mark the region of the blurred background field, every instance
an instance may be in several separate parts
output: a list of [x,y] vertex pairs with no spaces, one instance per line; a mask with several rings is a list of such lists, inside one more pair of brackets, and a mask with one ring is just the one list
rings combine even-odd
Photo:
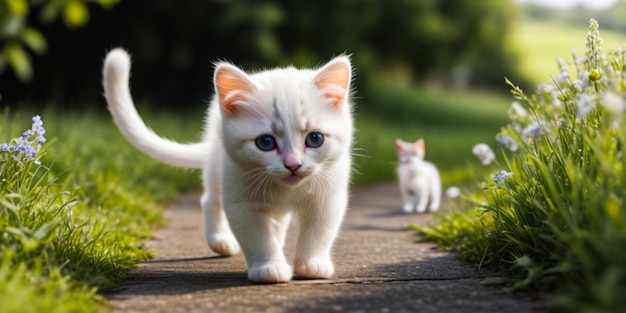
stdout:
[[[555,59],[559,56],[565,60],[571,59],[573,48],[579,55],[583,55],[585,50],[585,42],[581,35],[587,33],[587,24],[582,22],[574,24],[560,20],[549,20],[533,19],[526,17],[516,22],[512,29],[512,44],[520,55],[520,70],[524,76],[528,78],[534,86],[549,79],[549,75],[553,75],[559,71]],[[626,33],[622,30],[602,29],[603,51],[616,51],[626,43]],[[602,28],[602,18],[599,20]]]

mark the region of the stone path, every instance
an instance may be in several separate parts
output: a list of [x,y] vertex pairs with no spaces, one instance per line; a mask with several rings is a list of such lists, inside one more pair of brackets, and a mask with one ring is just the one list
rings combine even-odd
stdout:
[[[488,273],[476,271],[475,266],[460,261],[455,253],[438,251],[432,243],[415,243],[415,233],[406,229],[409,223],[423,224],[430,222],[430,214],[406,215],[401,213],[400,195],[395,184],[387,183],[353,190],[350,209],[345,221],[341,235],[335,245],[334,256],[336,276],[328,280],[296,280],[289,283],[276,285],[261,285],[247,281],[243,256],[221,258],[209,250],[203,238],[201,214],[197,195],[184,195],[169,206],[165,213],[169,221],[168,226],[156,233],[156,239],[147,243],[155,252],[155,258],[140,264],[128,281],[105,295],[116,307],[115,312],[379,312],[542,312],[542,306],[533,299],[482,284],[489,277]],[[292,236],[288,236],[286,251],[293,249]]]

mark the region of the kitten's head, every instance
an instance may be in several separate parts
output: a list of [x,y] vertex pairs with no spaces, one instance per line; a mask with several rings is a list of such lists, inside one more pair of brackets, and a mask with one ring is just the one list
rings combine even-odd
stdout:
[[313,177],[323,178],[333,174],[328,171],[338,162],[343,162],[345,167],[350,167],[350,152],[353,132],[351,104],[349,100],[352,70],[349,58],[345,56],[335,58],[319,69],[315,70],[299,70],[292,67],[269,70],[249,75],[231,64],[221,63],[217,65],[214,80],[222,121],[224,146],[229,157],[252,178],[261,182],[275,181],[288,185],[296,185]]
[[403,141],[400,139],[395,140],[396,149],[400,163],[410,163],[412,159],[416,157],[420,159],[424,159],[425,151],[425,145],[424,140],[421,138],[415,142],[411,143]]

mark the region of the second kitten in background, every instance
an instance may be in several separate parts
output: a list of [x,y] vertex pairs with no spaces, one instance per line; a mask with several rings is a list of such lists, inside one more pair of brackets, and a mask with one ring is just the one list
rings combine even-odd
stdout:
[[441,180],[439,172],[434,164],[424,160],[425,150],[425,145],[424,140],[420,138],[415,142],[411,143],[396,139],[395,143],[399,161],[397,168],[397,173],[399,181],[399,185],[403,200],[403,208],[404,212],[409,213],[415,212],[422,213],[428,210],[432,212],[439,210],[441,198]]

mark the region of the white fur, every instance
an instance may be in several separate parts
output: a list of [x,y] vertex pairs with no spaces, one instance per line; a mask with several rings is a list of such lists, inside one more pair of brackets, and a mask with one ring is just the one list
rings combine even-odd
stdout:
[[[158,160],[178,166],[204,168],[205,192],[201,200],[204,214],[205,234],[209,247],[217,253],[227,256],[243,251],[248,267],[248,278],[256,282],[277,283],[289,281],[293,274],[305,278],[329,278],[335,271],[331,259],[331,248],[338,233],[347,207],[351,162],[350,152],[353,138],[352,108],[349,99],[350,93],[351,67],[349,59],[344,56],[337,57],[318,70],[299,70],[292,67],[270,70],[249,75],[229,63],[217,63],[214,79],[216,95],[209,108],[204,143],[184,145],[161,138],[146,127],[134,108],[128,87],[128,74],[131,66],[128,55],[123,49],[115,49],[108,54],[104,66],[104,89],[111,113],[122,132],[135,147]],[[300,226],[293,263],[286,259],[282,250],[292,212]],[[257,137],[264,134],[273,135],[278,148],[270,151],[261,151],[254,142]],[[324,142],[319,148],[305,145],[307,136],[314,131],[324,135]]]
[[403,199],[403,210],[407,213],[415,212],[422,213],[428,211],[438,211],[441,199],[441,181],[439,173],[434,164],[424,160],[424,141],[420,139],[414,143],[408,143],[396,138],[396,149],[398,153],[399,161],[397,168],[397,172],[401,194]]

